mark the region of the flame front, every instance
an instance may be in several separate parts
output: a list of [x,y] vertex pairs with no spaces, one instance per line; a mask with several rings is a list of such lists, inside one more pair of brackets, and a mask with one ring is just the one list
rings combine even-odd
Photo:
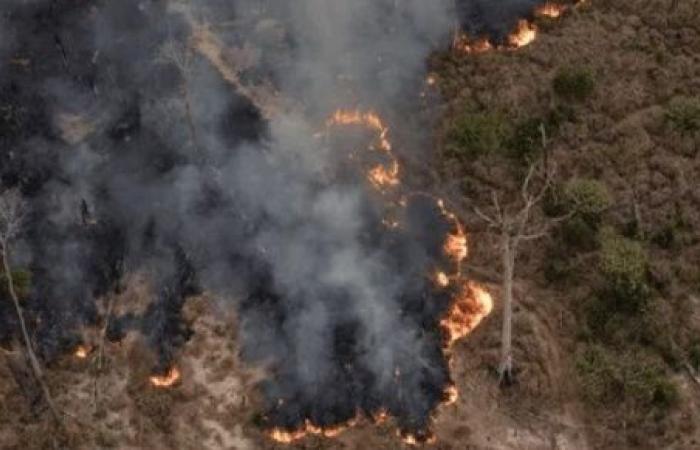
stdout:
[[568,6],[560,4],[551,2],[547,2],[535,10],[535,15],[539,17],[559,18],[566,10]]
[[[536,26],[528,20],[523,19],[518,21],[515,29],[507,38],[506,45],[495,45],[488,40],[490,39],[484,37],[472,40],[465,34],[460,32],[456,33],[453,39],[453,49],[460,53],[467,54],[475,54],[487,52],[493,50],[502,50],[517,49],[529,45],[537,38],[538,30]],[[566,11],[570,9],[569,5],[548,1],[534,9],[534,17],[544,17],[555,19],[562,17]],[[587,3],[587,0],[578,0],[573,7],[576,8]]]
[[279,428],[275,428],[270,431],[270,437],[274,440],[281,443],[291,443],[303,438],[308,435],[314,435],[323,436],[328,438],[332,438],[336,437],[349,427],[354,426],[358,420],[357,418],[353,418],[345,424],[337,425],[329,427],[321,427],[313,424],[308,419],[304,421],[304,426],[299,429],[290,431]]
[[514,48],[520,48],[528,45],[536,39],[537,35],[537,27],[524,19],[519,21],[515,31],[508,37],[508,44]]
[[378,134],[377,140],[373,147],[378,147],[391,161],[387,164],[379,164],[370,169],[367,178],[376,188],[381,189],[398,185],[399,183],[399,164],[393,152],[391,143],[388,138],[389,129],[383,122],[379,115],[373,111],[347,110],[338,109],[327,121],[326,124],[328,128],[335,126],[344,126],[353,125],[366,127]]
[[167,388],[172,386],[180,380],[181,376],[179,369],[176,367],[171,367],[165,375],[154,375],[149,378],[150,382],[154,387],[161,388]]
[[466,336],[472,332],[486,316],[490,314],[493,308],[493,301],[489,292],[479,285],[473,282],[467,282],[462,288],[460,293],[454,302],[447,316],[441,320],[441,324],[447,335],[448,343],[448,347],[458,340]]
[[[442,249],[451,269],[436,270],[431,278],[439,289],[450,289],[450,293],[457,292],[439,325],[448,336],[443,351],[447,354],[455,341],[466,336],[491,312],[492,302],[490,294],[475,282],[467,282],[462,272],[462,262],[468,257],[468,237],[464,227],[456,215],[448,210],[443,200],[424,193],[411,193],[404,195],[396,191],[392,191],[393,205],[404,209],[408,204],[408,198],[414,195],[424,195],[434,200],[442,215],[451,225],[451,230],[445,237]],[[339,109],[332,114],[326,122],[326,135],[332,127],[343,126],[361,126],[375,132],[377,136],[367,148],[369,150],[380,150],[390,158],[389,162],[372,167],[367,174],[368,180],[384,194],[390,194],[384,188],[399,185],[399,163],[393,152],[392,145],[388,138],[389,129],[378,115],[372,111],[349,110]],[[306,419],[298,429],[271,428],[268,433],[271,439],[278,442],[289,444],[311,435],[323,436],[330,438],[338,436],[343,430],[353,426],[362,418],[370,420],[376,424],[382,423],[389,418],[389,412],[385,408],[366,415],[358,413],[354,418],[342,424],[328,427],[319,426]],[[425,435],[417,435],[397,430],[397,434],[408,446],[435,442],[435,436],[428,431]],[[442,404],[451,404],[457,401],[459,392],[455,384],[450,383],[444,387]],[[390,230],[400,227],[400,221],[385,217],[381,222]],[[398,383],[402,375],[398,366],[394,372],[394,378]],[[425,83],[431,85],[436,82],[434,77],[429,77]],[[325,133],[319,133],[316,137],[321,137]]]

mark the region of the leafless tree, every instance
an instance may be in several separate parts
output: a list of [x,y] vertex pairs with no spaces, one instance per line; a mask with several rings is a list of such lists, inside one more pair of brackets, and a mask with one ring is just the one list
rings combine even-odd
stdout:
[[18,295],[15,286],[10,258],[11,245],[20,233],[25,213],[25,204],[18,190],[12,189],[0,193],[0,251],[2,255],[2,265],[7,285],[8,292],[13,302],[20,326],[27,359],[37,382],[40,386],[46,403],[56,423],[62,424],[61,416],[56,408],[45,380],[43,370],[34,350]]
[[[513,280],[518,249],[521,243],[536,240],[546,236],[554,224],[565,219],[566,217],[542,220],[534,220],[534,207],[541,202],[551,185],[554,171],[545,169],[544,165],[538,162],[531,165],[521,186],[519,198],[508,207],[504,207],[498,193],[494,190],[491,191],[492,212],[488,214],[475,207],[476,214],[488,224],[499,235],[499,246],[502,262],[503,315],[500,362],[498,370],[499,376],[499,382],[511,382],[513,378],[512,333],[513,297]],[[539,187],[534,187],[534,179],[539,171],[541,176]]]

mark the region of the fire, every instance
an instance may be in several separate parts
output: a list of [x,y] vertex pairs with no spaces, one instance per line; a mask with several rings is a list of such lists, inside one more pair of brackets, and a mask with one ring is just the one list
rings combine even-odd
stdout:
[[444,394],[445,398],[444,405],[449,405],[453,404],[458,400],[459,394],[458,390],[455,385],[451,384],[445,388]]
[[377,188],[380,189],[395,186],[399,184],[399,164],[393,153],[392,145],[388,138],[389,128],[384,123],[377,113],[373,111],[348,110],[338,109],[326,122],[327,127],[356,125],[365,127],[376,132],[378,135],[376,142],[369,148],[377,148],[383,152],[391,159],[387,165],[379,164],[370,169],[367,176],[368,180]]
[[88,346],[83,345],[79,345],[75,350],[73,354],[76,358],[83,359],[87,358],[91,350]]
[[446,317],[441,320],[441,325],[447,334],[448,338],[448,346],[471,333],[486,316],[490,314],[493,308],[493,301],[491,295],[483,288],[477,284],[472,282],[468,282],[463,286],[462,290],[455,300],[451,308]]
[[380,410],[372,414],[372,418],[376,425],[377,424],[381,424],[385,422],[388,418],[389,416],[388,412],[384,409],[380,409]]
[[[518,22],[514,31],[508,36],[506,45],[499,45],[497,46],[490,42],[488,38],[479,38],[473,41],[463,33],[457,33],[453,40],[453,48],[459,52],[465,54],[476,54],[486,52],[493,50],[502,50],[517,49],[529,45],[537,38],[538,30],[534,24],[527,20],[521,18]],[[552,1],[549,1],[537,7],[534,12],[534,17],[546,17],[554,19],[561,18],[569,8],[569,5],[561,4]],[[578,0],[575,4],[575,8],[587,3],[587,0]]]
[[515,31],[508,36],[508,42],[511,47],[516,48],[520,48],[528,45],[536,39],[537,35],[537,27],[524,19],[519,21]]
[[535,15],[541,17],[558,18],[566,11],[567,7],[566,5],[559,4],[551,2],[548,2],[538,7],[535,11]]
[[436,283],[441,287],[445,287],[449,286],[450,282],[448,275],[444,272],[441,272],[441,271],[436,274],[435,279]]
[[486,38],[479,38],[473,42],[464,34],[457,34],[453,40],[453,48],[462,53],[469,54],[474,54],[483,53],[494,49],[493,44]]
[[460,262],[466,258],[468,253],[468,247],[466,234],[459,228],[456,233],[448,235],[444,247],[445,253],[457,262]]
[[275,428],[270,431],[270,438],[281,443],[291,443],[307,436],[308,435],[316,435],[323,436],[327,438],[332,438],[336,437],[349,427],[355,426],[357,418],[353,418],[348,423],[324,428],[313,424],[307,419],[302,428],[290,431],[279,428]]
[[397,430],[397,436],[401,438],[403,442],[407,445],[416,446],[420,444],[432,444],[436,442],[436,438],[432,433],[423,438],[420,438],[413,434],[407,433],[403,433]]
[[453,223],[454,229],[455,229],[453,233],[448,234],[443,247],[445,254],[458,264],[458,275],[460,270],[459,264],[468,256],[468,241],[467,236],[461,223],[454,213],[450,212],[446,207],[444,201],[441,199],[437,199],[437,204],[444,216]]
[[172,386],[181,379],[181,375],[179,369],[176,367],[171,367],[165,375],[155,375],[150,377],[149,379],[151,383],[154,387],[161,388],[167,388]]

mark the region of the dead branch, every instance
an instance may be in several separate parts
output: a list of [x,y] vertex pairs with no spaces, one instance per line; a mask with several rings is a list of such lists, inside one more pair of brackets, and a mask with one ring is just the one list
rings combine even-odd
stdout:
[[40,386],[46,403],[57,425],[62,426],[62,417],[55,405],[47,385],[44,379],[44,374],[38,359],[34,351],[31,339],[29,335],[22,308],[15,287],[11,264],[9,260],[10,244],[20,231],[25,212],[24,203],[19,192],[15,190],[4,191],[0,196],[0,251],[2,255],[2,263],[9,294],[13,302],[20,326],[26,354],[36,380]]

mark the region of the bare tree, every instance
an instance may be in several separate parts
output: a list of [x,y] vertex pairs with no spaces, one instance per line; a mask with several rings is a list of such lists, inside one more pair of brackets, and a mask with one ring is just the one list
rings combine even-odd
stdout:
[[498,194],[495,190],[491,190],[492,214],[487,214],[475,207],[476,214],[488,223],[489,227],[495,230],[499,237],[499,245],[502,261],[503,317],[501,341],[501,351],[499,369],[499,382],[511,382],[513,378],[512,333],[513,297],[513,280],[518,249],[521,242],[534,240],[544,237],[555,223],[562,221],[569,216],[538,221],[533,219],[533,208],[541,202],[551,185],[554,171],[542,168],[540,186],[533,188],[533,180],[538,171],[539,163],[534,163],[530,167],[520,189],[520,195],[517,201],[507,208],[503,206]]
[[40,386],[46,403],[56,423],[62,424],[61,416],[56,408],[45,380],[43,371],[32,345],[22,308],[15,286],[10,258],[11,244],[20,233],[25,213],[25,206],[19,191],[13,189],[0,193],[0,251],[2,255],[2,265],[7,285],[8,292],[13,302],[20,326],[27,359],[37,382]]

